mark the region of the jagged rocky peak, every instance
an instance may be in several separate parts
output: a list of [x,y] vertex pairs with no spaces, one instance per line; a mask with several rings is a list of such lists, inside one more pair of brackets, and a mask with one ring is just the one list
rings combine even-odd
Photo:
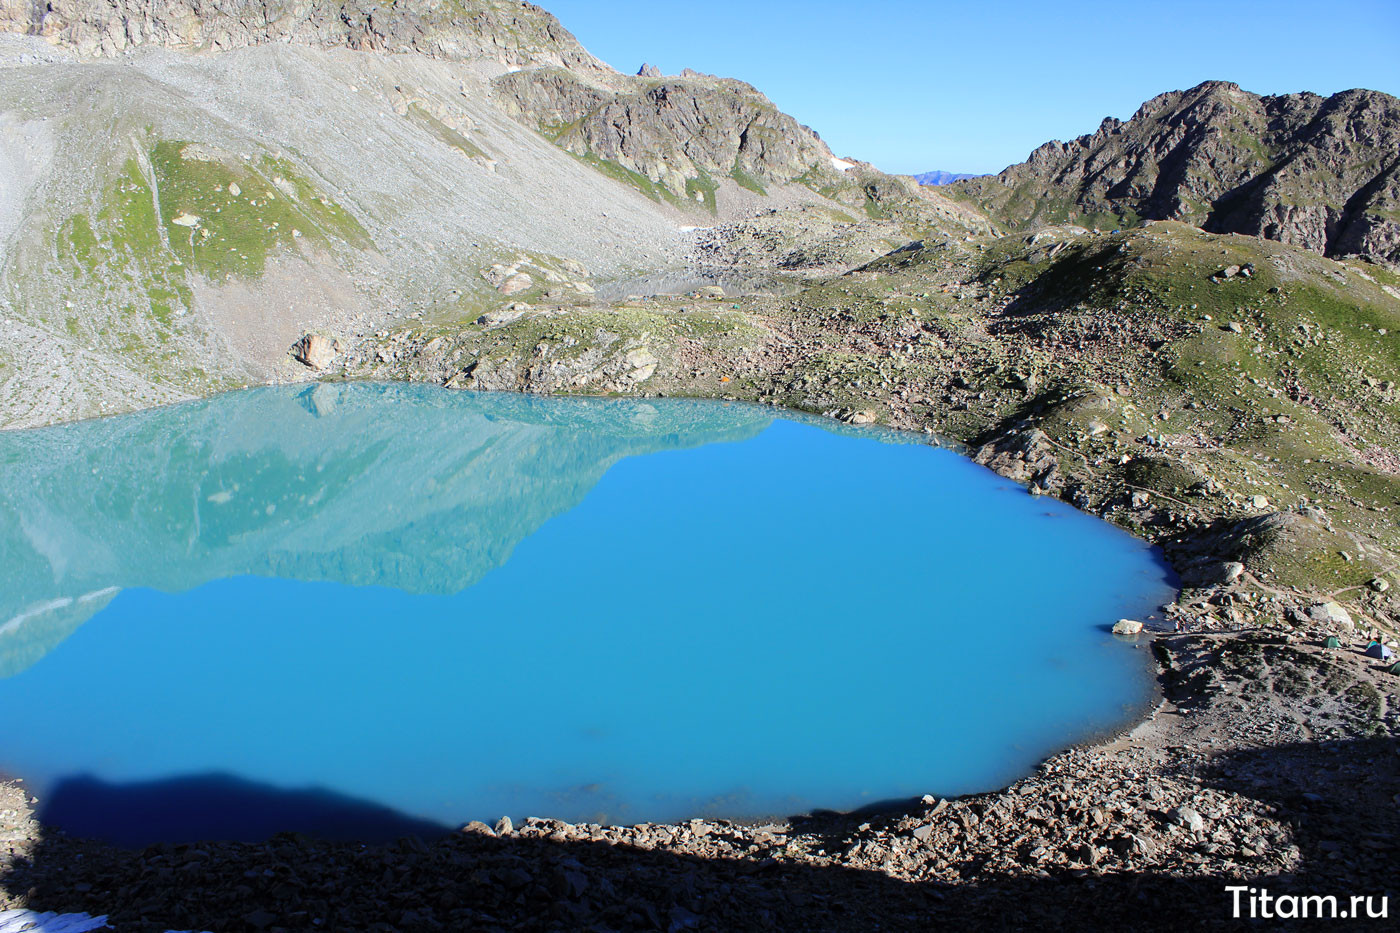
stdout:
[[273,42],[285,42],[318,47],[343,47],[390,52],[414,52],[452,60],[488,59],[509,66],[551,65],[591,72],[611,70],[590,55],[553,15],[533,4],[519,0],[0,0],[0,30],[41,36],[87,57],[110,56],[139,46],[225,50]]
[[1379,92],[1352,89],[1326,98],[1309,93],[1259,97],[1230,82],[1210,81],[1186,91],[1171,91],[1147,101],[1128,122],[1107,118],[1095,132],[1066,143],[1052,140],[1034,151],[1026,162],[1009,168],[997,176],[959,182],[958,188],[1012,229],[1063,222],[1121,225],[1156,219],[1179,219],[1213,232],[1257,235],[1333,255],[1353,255],[1400,264],[1400,100]]
[[800,179],[814,187],[839,184],[843,178],[832,162],[832,154],[816,133],[781,111],[753,87],[739,80],[702,75],[690,70],[678,77],[640,76],[597,80],[566,69],[535,69],[502,75],[493,82],[499,103],[516,118],[532,126],[575,155],[614,164],[645,179],[675,197],[706,203],[716,186],[728,178],[759,192],[768,184],[786,185]]

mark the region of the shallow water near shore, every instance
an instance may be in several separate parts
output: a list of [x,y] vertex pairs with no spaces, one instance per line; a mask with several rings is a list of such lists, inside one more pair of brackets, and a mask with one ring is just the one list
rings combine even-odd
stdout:
[[897,433],[786,419],[765,408],[717,402],[543,399],[404,386],[326,385],[253,390],[139,414],[0,436],[0,770],[25,778],[48,823],[120,843],[261,837],[282,828],[366,838],[528,815],[607,823],[778,816],[932,793],[950,795],[1004,786],[1056,749],[1121,725],[1152,698],[1148,650],[1107,633],[1118,617],[1148,618],[1176,594],[1170,570],[1147,544],[1056,501],[1038,499],[957,454]]

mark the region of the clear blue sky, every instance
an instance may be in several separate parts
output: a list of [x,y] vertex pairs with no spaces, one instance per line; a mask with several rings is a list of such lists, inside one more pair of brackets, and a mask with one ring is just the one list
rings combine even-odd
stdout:
[[1163,91],[1190,87],[1208,78],[1235,81],[1249,91],[1266,94],[1308,90],[1324,94],[1361,86],[1400,96],[1400,0],[969,0],[965,4],[908,0],[708,0],[702,3],[671,3],[654,0],[539,0],[596,55],[623,72],[634,72],[646,60],[672,74],[686,67],[750,81],[788,112],[818,131],[838,155],[854,155],[891,172],[947,171],[994,172],[1023,159],[1040,143],[1093,131],[1105,116],[1129,117],[1143,101]]

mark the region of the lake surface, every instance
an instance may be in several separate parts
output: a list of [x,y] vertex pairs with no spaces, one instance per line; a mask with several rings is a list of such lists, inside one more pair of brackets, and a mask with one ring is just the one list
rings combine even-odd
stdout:
[[1118,617],[1148,618],[1175,593],[1170,571],[1146,544],[1058,502],[1037,498],[954,453],[893,432],[786,419],[763,407],[713,402],[543,399],[404,386],[326,385],[252,390],[162,410],[0,436],[0,771],[25,777],[46,821],[125,844],[213,837],[255,839],[285,828],[367,839],[525,815],[614,823],[710,817],[755,818],[1000,787],[1060,747],[1119,725],[1152,697],[1148,650],[1107,633]]

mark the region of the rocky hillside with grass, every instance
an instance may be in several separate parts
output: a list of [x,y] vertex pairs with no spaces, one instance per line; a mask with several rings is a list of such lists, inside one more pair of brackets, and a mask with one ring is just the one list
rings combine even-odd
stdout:
[[1309,93],[1262,97],[1225,82],[1215,81],[1152,98],[1127,122],[1109,118],[1093,133],[1066,143],[1051,141],[1034,151],[1027,162],[1010,167],[997,176],[961,181],[954,188],[1014,231],[1065,222],[1107,229],[1153,220],[1179,220],[1216,233],[1242,233],[1300,246],[1335,257],[1354,256],[1400,264],[1400,100],[1374,91],[1350,90],[1326,98]]
[[823,143],[745,84],[694,74],[672,80],[622,76],[590,55],[551,15],[530,4],[481,0],[464,3],[297,0],[149,3],[58,1],[0,4],[0,335],[0,426],[26,426],[153,405],[270,380],[307,378],[331,366],[340,348],[405,321],[469,322],[507,302],[590,305],[598,288],[627,292],[630,279],[688,275],[695,229],[799,203],[863,215],[888,210],[930,214],[954,231],[985,224],[978,214],[858,164],[834,161]]
[[843,167],[817,135],[778,109],[754,88],[741,82],[693,74],[678,78],[615,77],[609,86],[591,82],[566,68],[515,72],[496,79],[495,86],[507,110],[533,126],[563,148],[592,163],[612,167],[644,189],[712,206],[721,180],[730,180],[752,193],[766,194],[766,186],[800,182],[816,187],[840,186]]

